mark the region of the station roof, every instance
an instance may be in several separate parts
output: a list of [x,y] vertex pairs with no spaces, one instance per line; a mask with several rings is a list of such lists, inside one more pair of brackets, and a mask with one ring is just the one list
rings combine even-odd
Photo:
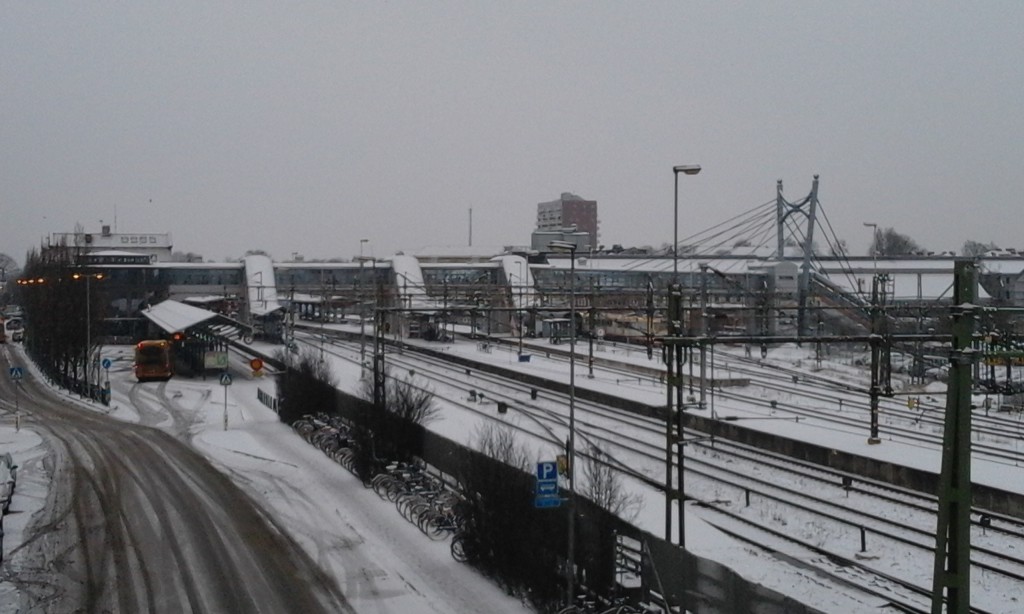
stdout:
[[222,314],[192,306],[173,300],[166,300],[141,312],[144,316],[169,334],[186,331],[188,329],[204,323],[229,325],[233,327],[248,329],[249,328]]
[[217,313],[172,300],[167,300],[142,311],[144,316],[165,331],[171,333],[181,332],[196,325],[216,317]]

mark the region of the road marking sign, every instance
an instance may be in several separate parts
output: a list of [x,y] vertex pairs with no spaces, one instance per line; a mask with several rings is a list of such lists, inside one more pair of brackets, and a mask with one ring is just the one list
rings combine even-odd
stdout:
[[538,481],[536,485],[536,493],[538,496],[549,495],[557,495],[558,491],[557,481]]
[[20,367],[9,367],[9,374],[12,380],[21,380],[23,376],[23,369]]
[[223,386],[228,386],[232,384],[232,377],[230,373],[225,372],[220,375],[220,384]]

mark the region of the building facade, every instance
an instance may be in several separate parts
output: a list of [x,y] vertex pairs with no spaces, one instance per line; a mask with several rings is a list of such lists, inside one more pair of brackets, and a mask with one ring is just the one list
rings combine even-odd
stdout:
[[558,200],[537,204],[537,225],[536,230],[540,232],[556,232],[568,228],[575,227],[577,232],[587,233],[589,237],[588,249],[597,249],[598,245],[599,226],[596,201],[584,199],[577,195],[567,192],[563,192]]
[[172,260],[173,247],[171,235],[167,233],[123,233],[111,232],[110,226],[102,225],[100,233],[78,232],[56,232],[51,234],[49,247],[65,246],[69,248],[78,248],[81,253],[87,253],[110,250],[124,250],[136,253],[150,255],[155,261],[164,262]]

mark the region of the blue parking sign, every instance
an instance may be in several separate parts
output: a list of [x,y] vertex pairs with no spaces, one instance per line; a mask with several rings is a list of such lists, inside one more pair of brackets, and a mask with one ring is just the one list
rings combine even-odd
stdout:
[[538,462],[537,465],[536,475],[538,480],[542,481],[553,480],[557,480],[558,475],[557,468],[557,463],[553,461],[546,461],[542,462]]
[[534,504],[536,508],[555,508],[560,506],[561,501],[558,488],[558,467],[557,462],[551,461],[537,462],[536,475],[536,483]]

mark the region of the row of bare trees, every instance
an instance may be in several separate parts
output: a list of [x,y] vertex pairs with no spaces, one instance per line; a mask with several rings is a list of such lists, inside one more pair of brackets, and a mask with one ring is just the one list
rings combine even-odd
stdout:
[[[891,228],[878,229],[868,251],[868,255],[877,256],[899,256],[924,254],[929,252],[908,235],[900,233]],[[1001,249],[994,243],[988,243],[972,240],[966,240],[961,248],[960,255],[967,257],[976,257],[991,251]]]
[[77,250],[62,245],[41,251],[32,250],[28,253],[25,266],[18,280],[14,297],[24,308],[25,346],[35,362],[50,376],[70,389],[99,398],[97,383],[92,381],[88,391],[84,386],[89,356],[93,355],[100,342],[107,301],[102,284],[90,283],[92,271],[77,265]]

